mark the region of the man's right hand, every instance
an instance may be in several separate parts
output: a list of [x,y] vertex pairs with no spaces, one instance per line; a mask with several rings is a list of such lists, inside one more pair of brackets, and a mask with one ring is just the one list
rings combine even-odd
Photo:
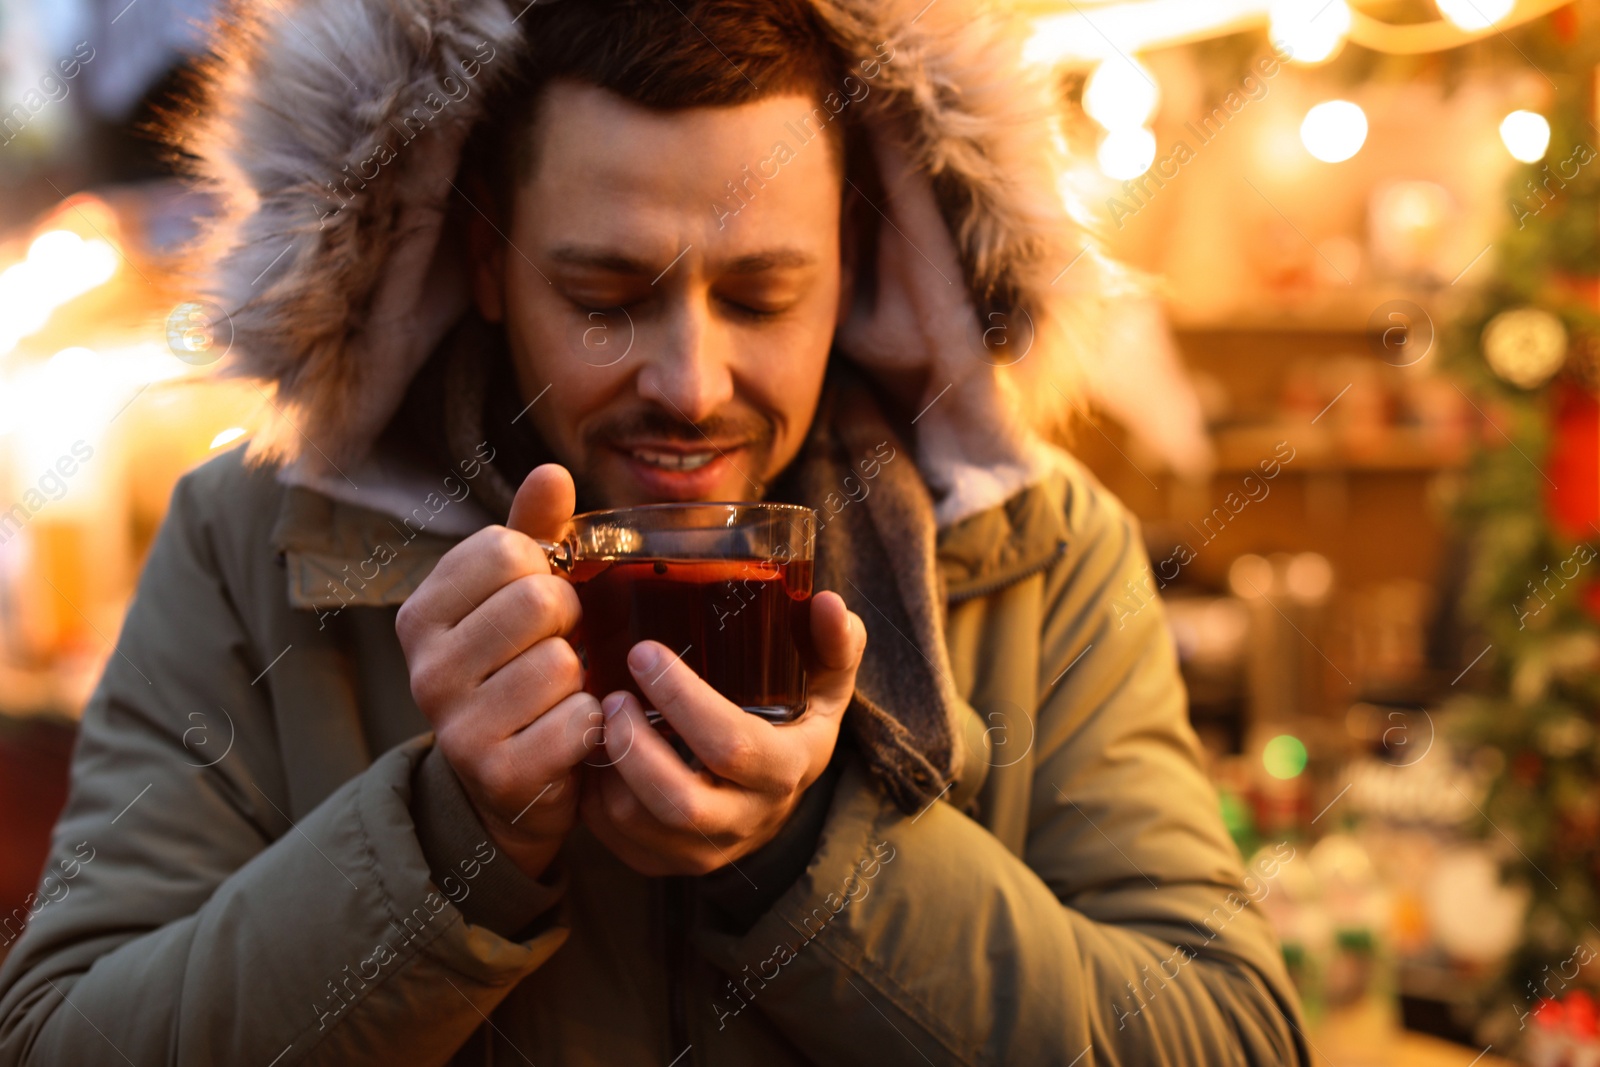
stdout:
[[576,819],[581,763],[604,742],[599,701],[582,690],[584,670],[567,637],[581,616],[574,586],[553,572],[533,536],[554,539],[574,512],[575,488],[569,471],[553,462],[532,470],[518,490],[507,525],[483,528],[451,549],[400,608],[395,627],[407,661],[412,695],[435,729],[437,746],[458,777],[492,840],[532,879],[547,868]]

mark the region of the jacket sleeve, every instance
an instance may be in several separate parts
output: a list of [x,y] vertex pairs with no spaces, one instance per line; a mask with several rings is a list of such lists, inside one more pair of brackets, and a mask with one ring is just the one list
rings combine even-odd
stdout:
[[[1110,604],[1131,579],[1139,589],[1148,582],[1146,557],[1133,520],[1110,497],[1079,483],[1067,503],[1072,549],[1043,579],[1040,679],[1026,845],[1020,858],[975,821],[943,801],[910,818],[899,813],[852,760],[838,787],[816,854],[803,875],[743,936],[705,932],[700,947],[734,981],[725,1002],[715,1008],[719,1027],[739,1026],[738,1013],[756,1007],[815,1062],[850,1064],[1309,1064],[1296,1001],[1275,939],[1258,908],[1277,870],[1246,873],[1222,824],[1216,794],[1204,776],[1171,641],[1157,600],[1135,613],[1113,612]],[[838,1004],[844,1025],[819,1026],[809,1006]]]
[[[110,662],[86,709],[72,764],[70,792],[26,930],[0,969],[0,1064],[445,1063],[520,979],[542,964],[565,940],[566,930],[553,926],[520,943],[466,919],[453,901],[503,878],[508,859],[453,827],[468,855],[427,857],[408,807],[430,739],[425,736],[392,749],[294,821],[266,683],[255,684],[273,653],[252,647],[217,558],[220,537],[191,474],[179,484]],[[429,859],[457,874],[456,882],[431,876]],[[434,852],[447,846],[448,835],[434,834]]]

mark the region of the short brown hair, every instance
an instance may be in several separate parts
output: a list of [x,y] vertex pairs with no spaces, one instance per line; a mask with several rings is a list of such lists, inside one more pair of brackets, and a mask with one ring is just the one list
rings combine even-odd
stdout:
[[[562,78],[602,87],[648,109],[671,110],[709,106],[733,106],[784,93],[802,93],[820,101],[840,87],[847,67],[843,52],[808,0],[539,0],[522,17],[526,46],[517,72],[491,102],[485,127],[476,134],[469,156],[486,174],[502,207],[511,189],[532,171],[536,138],[531,135],[546,85]],[[842,118],[824,126],[842,171],[847,137]]]

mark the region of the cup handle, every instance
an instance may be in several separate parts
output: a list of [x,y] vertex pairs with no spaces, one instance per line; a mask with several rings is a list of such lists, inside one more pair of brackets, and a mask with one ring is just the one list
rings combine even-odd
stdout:
[[545,554],[549,563],[554,571],[564,576],[571,576],[575,560],[570,541],[555,542],[539,538],[532,538]]

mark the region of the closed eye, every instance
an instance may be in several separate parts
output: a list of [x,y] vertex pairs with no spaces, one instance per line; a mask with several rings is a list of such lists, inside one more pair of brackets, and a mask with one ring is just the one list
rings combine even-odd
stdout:
[[626,305],[614,304],[600,306],[578,301],[572,301],[573,306],[579,311],[590,314],[606,313],[626,309]]
[[788,307],[774,307],[758,305],[722,298],[722,303],[735,316],[746,320],[758,322],[770,320],[778,317],[788,310]]

